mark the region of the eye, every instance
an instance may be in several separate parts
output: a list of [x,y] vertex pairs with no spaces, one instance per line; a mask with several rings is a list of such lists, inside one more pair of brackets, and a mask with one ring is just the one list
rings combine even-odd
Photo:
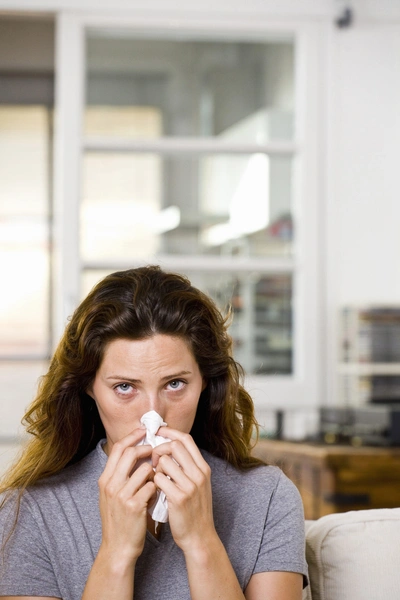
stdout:
[[114,388],[116,391],[122,395],[128,395],[132,390],[133,389],[131,384],[126,383],[123,383],[119,384]]
[[174,391],[183,389],[184,385],[185,387],[185,382],[181,380],[177,379],[178,380],[173,380],[168,383],[167,386]]

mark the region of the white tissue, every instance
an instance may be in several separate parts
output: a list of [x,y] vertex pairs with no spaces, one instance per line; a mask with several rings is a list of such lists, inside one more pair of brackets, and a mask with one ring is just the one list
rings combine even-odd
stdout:
[[[152,410],[143,415],[139,421],[146,427],[146,435],[139,445],[148,444],[152,446],[153,448],[163,443],[170,441],[168,438],[156,435],[159,428],[164,425],[167,425],[156,411]],[[154,521],[164,523],[168,521],[168,503],[165,494],[160,489],[157,493],[157,497],[156,501],[148,511]]]

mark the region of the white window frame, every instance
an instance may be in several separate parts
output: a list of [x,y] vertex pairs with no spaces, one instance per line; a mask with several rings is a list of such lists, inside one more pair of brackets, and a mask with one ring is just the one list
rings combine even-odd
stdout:
[[[269,17],[240,18],[232,12],[231,18],[205,14],[181,15],[178,23],[165,15],[155,16],[142,10],[139,17],[131,13],[113,16],[109,14],[71,12],[58,14],[56,32],[56,67],[54,177],[54,277],[55,285],[53,330],[57,342],[69,316],[80,300],[81,271],[86,268],[109,268],[114,270],[136,266],[132,263],[84,263],[79,253],[79,206],[81,190],[80,179],[83,151],[103,148],[121,150],[121,143],[82,138],[82,117],[84,108],[85,34],[87,27],[124,27],[143,35],[158,35],[164,39],[185,33],[197,39],[211,33],[220,38],[251,41],[270,40],[272,35],[291,34],[294,38],[296,47],[295,60],[295,101],[296,131],[294,141],[281,144],[272,142],[261,147],[242,143],[234,149],[238,152],[253,151],[294,155],[296,160],[294,191],[294,205],[296,230],[294,258],[276,258],[260,257],[232,262],[226,258],[163,256],[158,261],[163,267],[172,269],[217,271],[222,268],[233,272],[255,270],[267,273],[292,273],[295,281],[294,312],[294,367],[292,376],[247,376],[246,386],[253,396],[258,414],[272,410],[291,410],[316,408],[320,402],[324,367],[323,352],[322,303],[324,299],[322,273],[324,261],[321,234],[322,212],[320,202],[324,164],[321,155],[321,131],[322,99],[319,92],[324,82],[321,55],[323,47],[321,28],[318,23],[293,21],[275,21]],[[147,143],[124,142],[127,149],[153,149],[160,153],[176,149],[202,153],[221,145],[219,140],[164,139]]]

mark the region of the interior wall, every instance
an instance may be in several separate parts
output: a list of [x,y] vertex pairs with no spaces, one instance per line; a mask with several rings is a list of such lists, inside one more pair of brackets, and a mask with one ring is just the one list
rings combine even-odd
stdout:
[[366,303],[400,303],[400,237],[399,233],[400,217],[399,185],[400,125],[400,25],[360,25],[335,36],[336,56],[333,75],[334,91],[332,139],[333,149],[331,179],[336,233],[337,281],[337,301],[339,305]]
[[329,43],[327,67],[329,73],[326,97],[326,150],[325,185],[326,295],[325,300],[327,319],[327,366],[324,403],[335,404],[340,400],[340,377],[337,371],[339,356],[339,314],[341,306],[365,304],[400,304],[400,275],[397,264],[400,253],[400,241],[398,233],[400,221],[398,162],[400,139],[400,67],[398,59],[400,48],[400,20],[391,16],[389,2],[384,2],[380,19],[357,18],[349,29],[333,29]]
[[113,13],[117,10],[173,11],[179,14],[183,12],[191,13],[200,17],[204,12],[216,14],[227,12],[234,12],[240,19],[243,14],[252,13],[256,15],[269,14],[292,18],[301,18],[305,17],[320,18],[335,16],[338,12],[342,11],[346,4],[350,5],[361,18],[384,20],[400,18],[400,3],[396,0],[349,0],[347,3],[343,0],[288,0],[246,0],[228,0],[205,0],[200,4],[183,0],[0,0],[0,9],[11,11],[23,11],[52,12],[60,10],[74,11],[99,10],[109,11]]
[[269,13],[276,13],[278,9],[280,14],[288,16],[294,15],[299,16],[306,14],[320,17],[333,12],[334,6],[333,0],[280,0],[278,8],[276,0],[249,0],[245,2],[238,0],[205,0],[200,4],[183,0],[0,0],[0,9],[12,11],[41,11],[76,10],[80,11],[89,10],[101,10],[114,12],[118,10],[153,11],[174,11],[179,14],[183,12],[191,13],[200,17],[204,12],[213,13],[229,12],[233,11],[239,15],[247,14],[251,11],[256,14]]

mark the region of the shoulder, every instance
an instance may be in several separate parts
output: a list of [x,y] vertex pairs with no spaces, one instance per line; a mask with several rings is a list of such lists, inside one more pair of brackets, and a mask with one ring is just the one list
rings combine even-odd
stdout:
[[78,462],[72,465],[66,467],[59,472],[42,480],[29,490],[44,490],[58,487],[79,485],[91,482],[96,481],[104,469],[107,459],[102,447],[103,440],[98,443],[95,449]]
[[253,573],[275,571],[291,571],[307,574],[304,549],[304,522],[302,501],[297,488],[279,467],[263,465],[244,470],[239,470],[222,460],[202,451],[203,456],[211,469],[212,490],[214,519],[217,531],[227,551],[236,573],[242,573],[241,579],[245,588]]
[[236,485],[240,482],[245,483],[263,491],[269,490],[272,492],[278,484],[282,485],[281,479],[284,485],[293,486],[292,482],[285,476],[279,467],[267,465],[261,465],[246,469],[239,469],[222,459],[214,456],[207,451],[201,450],[202,455],[211,468],[212,476],[216,484],[223,481],[223,485]]
[[[45,478],[36,484],[29,487],[21,493],[18,489],[9,494],[6,501],[0,511],[0,544],[1,542],[1,530],[6,537],[12,530],[16,545],[23,547],[28,539],[36,546],[44,543],[51,545],[52,532],[56,532],[56,536],[65,540],[66,533],[70,527],[69,523],[91,523],[90,527],[95,533],[97,540],[99,527],[101,529],[98,505],[98,479],[103,470],[107,458],[102,449],[98,447],[92,452],[77,463],[64,469],[55,475]],[[78,535],[84,536],[83,530]]]
[[75,501],[79,504],[90,503],[94,493],[97,489],[98,479],[104,468],[107,458],[99,443],[98,447],[77,463],[65,468],[58,473],[42,479],[34,485],[27,488],[22,494],[19,511],[21,513],[30,512],[37,516],[40,514],[45,517],[47,512],[55,512],[63,506]]
[[282,471],[278,466],[262,465],[244,470],[239,470],[222,459],[216,457],[207,452],[202,450],[202,455],[211,468],[211,475],[213,494],[217,499],[230,498],[237,505],[251,506],[253,512],[258,510],[264,513],[272,510],[282,514],[286,510],[296,510],[302,515],[303,508],[300,495],[295,485]]

